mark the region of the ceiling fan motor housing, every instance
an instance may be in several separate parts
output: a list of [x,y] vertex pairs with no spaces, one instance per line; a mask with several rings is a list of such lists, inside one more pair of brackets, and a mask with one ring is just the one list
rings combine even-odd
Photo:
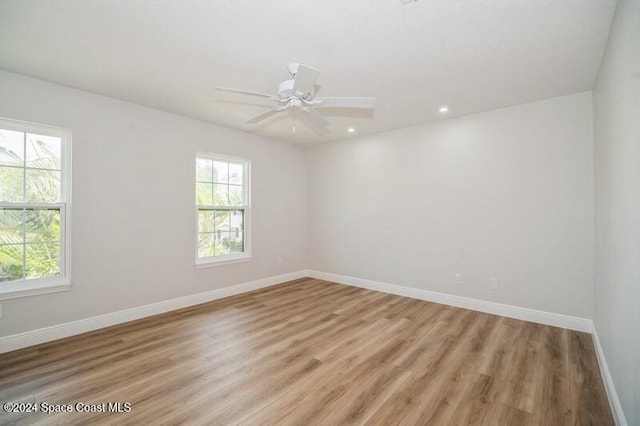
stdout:
[[287,69],[292,78],[295,78],[296,75],[300,64],[298,63],[290,63],[289,65],[288,63]]
[[278,94],[281,99],[285,100],[296,96],[294,89],[294,86],[295,80],[291,79],[292,80],[286,80],[282,82],[278,85]]

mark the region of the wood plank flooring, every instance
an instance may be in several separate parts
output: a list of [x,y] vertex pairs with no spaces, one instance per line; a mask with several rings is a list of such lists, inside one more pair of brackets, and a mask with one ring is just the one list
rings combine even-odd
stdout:
[[0,411],[0,424],[151,424],[336,425],[349,424],[396,425],[613,425],[590,335],[312,279],[302,279],[269,288],[5,354],[0,356],[0,402],[83,404],[131,403],[129,413],[54,413],[8,414]]

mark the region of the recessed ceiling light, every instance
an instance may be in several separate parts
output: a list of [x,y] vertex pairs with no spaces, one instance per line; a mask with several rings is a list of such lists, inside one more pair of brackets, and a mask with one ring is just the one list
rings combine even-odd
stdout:
[[441,113],[445,113],[449,111],[448,107],[446,106],[442,106],[439,108],[439,112]]
[[351,127],[346,130],[350,133],[354,133],[355,132],[355,128]]

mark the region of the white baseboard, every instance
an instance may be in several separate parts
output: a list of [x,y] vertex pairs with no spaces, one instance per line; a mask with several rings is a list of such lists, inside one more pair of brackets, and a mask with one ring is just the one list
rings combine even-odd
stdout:
[[595,326],[592,332],[592,337],[600,370],[609,403],[614,419],[616,425],[621,426],[627,426],[627,422],[619,399],[614,384],[613,379],[610,373],[606,359]]
[[593,324],[592,320],[509,305],[431,291],[364,279],[335,274],[312,270],[308,270],[306,274],[310,277],[334,282],[402,296],[417,299],[483,312],[532,322],[590,333],[592,332]]
[[6,352],[114,325],[191,306],[301,278],[305,276],[407,297],[444,304],[538,323],[591,333],[593,328],[591,320],[508,305],[420,289],[312,270],[302,270],[294,272],[266,278],[196,294],[168,300],[57,325],[0,338],[0,353]]
[[235,295],[305,277],[307,270],[303,270],[270,277],[204,292],[136,307],[70,322],[0,338],[0,354],[34,345],[51,341],[107,327],[195,305]]

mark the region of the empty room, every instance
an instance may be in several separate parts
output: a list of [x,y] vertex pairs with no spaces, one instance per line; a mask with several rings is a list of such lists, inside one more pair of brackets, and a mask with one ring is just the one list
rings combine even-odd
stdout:
[[137,425],[640,425],[640,0],[217,0],[0,0],[0,425],[118,424]]

